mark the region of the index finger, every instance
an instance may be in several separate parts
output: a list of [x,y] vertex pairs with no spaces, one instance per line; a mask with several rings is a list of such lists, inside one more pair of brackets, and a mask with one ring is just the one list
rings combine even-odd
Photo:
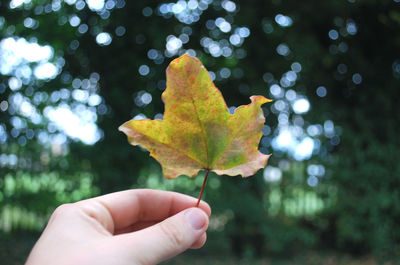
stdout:
[[[78,202],[77,204],[91,211],[90,215],[98,220],[108,230],[112,233],[116,230],[125,228],[139,221],[161,221],[187,208],[196,206],[197,199],[193,197],[175,192],[146,189],[133,189],[109,194]],[[199,207],[209,216],[211,215],[211,210],[208,204],[201,200]],[[95,209],[99,207],[104,208],[101,214],[89,209]]]

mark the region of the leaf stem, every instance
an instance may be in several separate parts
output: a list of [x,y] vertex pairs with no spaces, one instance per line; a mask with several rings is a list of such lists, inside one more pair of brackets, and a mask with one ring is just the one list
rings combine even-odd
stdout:
[[207,180],[210,170],[211,169],[207,169],[204,179],[203,183],[198,199],[196,206],[197,207],[199,207],[199,204],[201,200],[204,190]]

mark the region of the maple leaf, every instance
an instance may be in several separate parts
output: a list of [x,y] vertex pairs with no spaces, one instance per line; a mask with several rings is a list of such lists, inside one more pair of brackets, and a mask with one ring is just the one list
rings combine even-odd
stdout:
[[171,62],[167,70],[167,87],[161,96],[165,106],[163,120],[131,120],[120,126],[119,130],[125,133],[128,137],[128,141],[133,145],[139,145],[150,151],[150,155],[160,163],[165,177],[172,179],[182,175],[193,177],[197,175],[200,170],[212,171],[219,175],[239,175],[246,177],[253,175],[260,169],[266,166],[269,156],[257,151],[265,120],[261,105],[271,100],[261,96],[250,96],[251,103],[237,108],[234,113],[230,114],[221,93],[214,85],[207,70],[198,59],[185,54]]

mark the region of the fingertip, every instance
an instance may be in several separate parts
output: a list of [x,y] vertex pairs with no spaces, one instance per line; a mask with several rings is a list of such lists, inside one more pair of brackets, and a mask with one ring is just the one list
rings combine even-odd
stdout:
[[186,219],[194,230],[203,230],[207,229],[209,220],[207,215],[203,209],[200,209],[196,207],[195,207],[187,209],[184,213],[184,217],[185,215]]
[[207,234],[205,233],[203,233],[199,239],[193,244],[192,245],[190,248],[193,249],[198,249],[202,247],[203,247],[206,242],[207,238]]

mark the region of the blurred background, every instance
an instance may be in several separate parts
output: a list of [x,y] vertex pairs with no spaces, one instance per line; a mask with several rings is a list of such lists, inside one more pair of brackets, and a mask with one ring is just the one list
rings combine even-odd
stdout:
[[0,2],[0,258],[4,264],[23,264],[52,211],[59,205],[106,193],[132,188],[150,188],[177,191],[197,197],[204,177],[167,180],[162,177],[160,166],[142,149],[130,146],[118,126],[132,118],[162,118],[163,108],[161,94],[165,88],[165,69],[171,60],[184,53],[198,57],[210,72],[211,77],[224,96],[231,112],[239,105],[248,104],[250,95],[263,95],[275,101],[263,106],[266,122],[259,148],[265,154],[273,153],[267,168],[248,178],[211,175],[203,197],[213,209],[206,247],[179,257],[165,264],[365,264],[399,264],[400,250],[400,107],[400,0],[344,0],[332,1],[248,0],[244,1],[222,0],[136,1],[116,0],[13,0]]

